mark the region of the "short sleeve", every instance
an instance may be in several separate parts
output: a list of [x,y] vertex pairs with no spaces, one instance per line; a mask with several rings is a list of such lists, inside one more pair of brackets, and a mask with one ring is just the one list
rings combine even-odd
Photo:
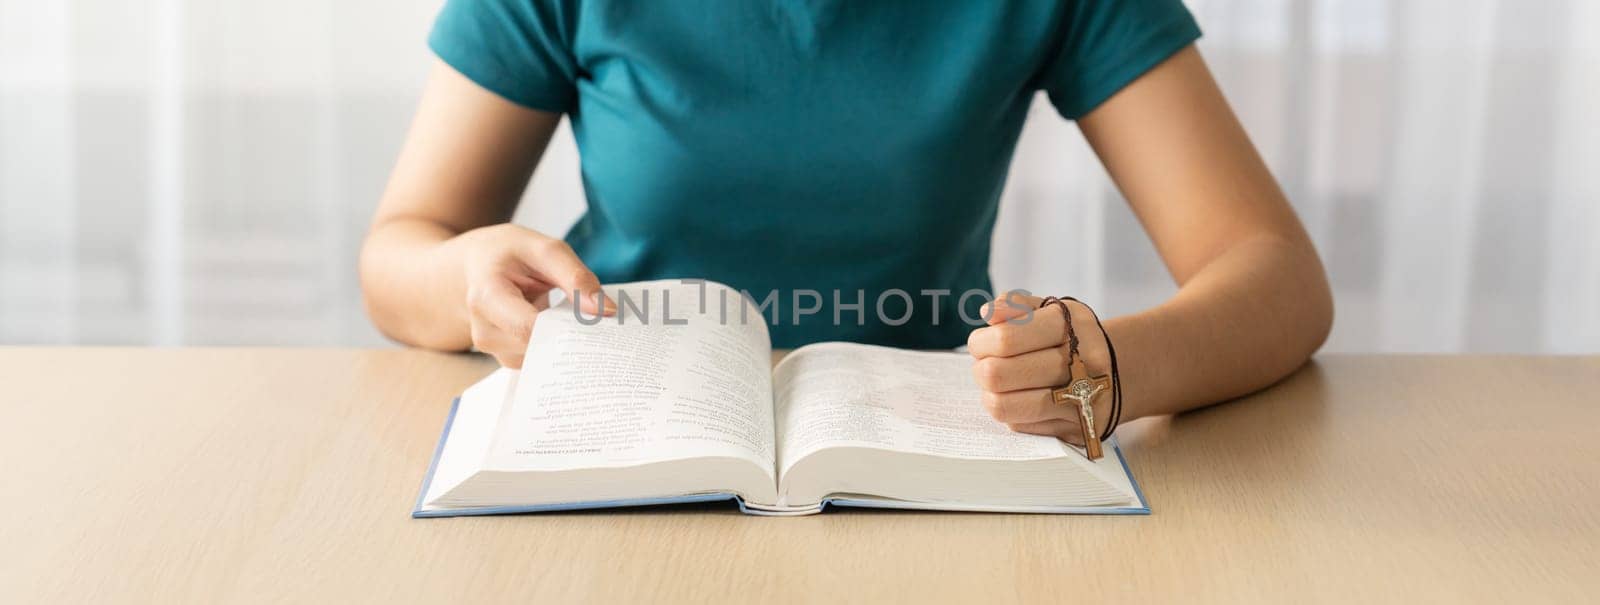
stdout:
[[1067,8],[1056,54],[1040,75],[1040,82],[1060,114],[1069,119],[1077,119],[1088,113],[1142,75],[1200,37],[1199,26],[1180,0],[1066,0]]
[[570,45],[570,10],[558,0],[448,0],[436,19],[428,39],[429,48],[444,62],[480,86],[512,102],[534,109],[555,113],[571,112],[576,102],[576,65]]

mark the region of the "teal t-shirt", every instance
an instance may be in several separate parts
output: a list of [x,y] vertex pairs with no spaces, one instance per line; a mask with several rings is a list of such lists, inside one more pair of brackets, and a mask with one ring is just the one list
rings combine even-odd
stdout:
[[579,152],[589,209],[565,237],[604,282],[704,277],[745,291],[764,308],[775,347],[792,347],[828,339],[917,348],[947,348],[963,344],[989,291],[990,242],[998,200],[1021,126],[1035,92],[1044,89],[1062,116],[1075,120],[1200,35],[1195,21],[1178,0],[449,0],[434,25],[429,44],[442,60],[483,87],[519,105],[569,115]]

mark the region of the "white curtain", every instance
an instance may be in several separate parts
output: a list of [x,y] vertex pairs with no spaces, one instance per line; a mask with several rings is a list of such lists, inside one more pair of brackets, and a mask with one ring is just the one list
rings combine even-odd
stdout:
[[[356,248],[407,124],[428,59],[422,39],[440,0],[243,1],[143,0],[0,0],[0,343],[79,343],[368,345],[383,342],[362,316],[354,270]],[[1335,286],[1339,314],[1329,350],[1569,352],[1600,351],[1600,46],[1591,30],[1600,20],[1600,1],[1581,0],[1191,0],[1206,35],[1200,47],[1320,246]],[[1002,206],[992,269],[999,286],[1078,294],[1115,314],[1154,305],[1175,290],[1145,237],[1071,124],[1040,101],[1023,136]],[[518,220],[560,233],[583,209],[575,153],[563,132],[540,169]]]

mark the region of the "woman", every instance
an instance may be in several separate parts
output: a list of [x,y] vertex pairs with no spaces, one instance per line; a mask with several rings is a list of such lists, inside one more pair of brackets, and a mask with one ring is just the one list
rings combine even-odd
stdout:
[[[1200,31],[1179,0],[971,0],[946,2],[810,0],[450,0],[435,24],[429,43],[439,58],[361,255],[362,282],[370,314],[386,335],[418,347],[487,351],[508,367],[519,367],[536,316],[552,289],[578,293],[585,313],[599,313],[598,284],[669,277],[707,278],[751,292],[832,291],[871,301],[881,292],[988,289],[989,247],[1000,189],[1033,93],[1042,89],[1065,118],[1075,120],[1139,218],[1180,289],[1159,307],[1103,322],[1119,362],[1126,419],[1183,411],[1263,388],[1299,367],[1322,344],[1331,324],[1332,304],[1323,269],[1308,237],[1223,98],[1194,46]],[[771,328],[775,347],[838,339],[923,349],[968,345],[988,411],[1014,429],[1081,442],[1077,413],[1051,400],[1051,389],[1068,380],[1063,313],[1040,312],[1037,321],[1012,322],[1020,310],[1000,305],[977,330],[958,319],[978,314],[948,298],[918,296],[909,303],[910,323],[836,322],[827,310]],[[580,151],[589,209],[563,240],[506,223],[562,114],[569,116]],[[1109,371],[1105,339],[1085,308],[1070,313],[1090,374]]]

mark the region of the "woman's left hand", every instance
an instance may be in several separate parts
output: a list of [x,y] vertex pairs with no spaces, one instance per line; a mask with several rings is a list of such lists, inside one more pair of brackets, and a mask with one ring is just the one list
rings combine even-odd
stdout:
[[[1052,402],[1050,390],[1069,381],[1068,356],[1064,315],[1056,305],[1038,309],[1041,298],[1012,291],[986,305],[983,314],[989,325],[975,330],[969,335],[968,348],[975,361],[972,370],[978,385],[983,391],[983,405],[991,416],[1018,432],[1052,436],[1075,445],[1084,445],[1076,407]],[[1107,374],[1109,361],[1102,334],[1087,307],[1079,303],[1067,302],[1072,312],[1073,328],[1079,339],[1079,353],[1091,375]],[[1092,401],[1099,432],[1104,429],[1111,393],[1104,393]]]

